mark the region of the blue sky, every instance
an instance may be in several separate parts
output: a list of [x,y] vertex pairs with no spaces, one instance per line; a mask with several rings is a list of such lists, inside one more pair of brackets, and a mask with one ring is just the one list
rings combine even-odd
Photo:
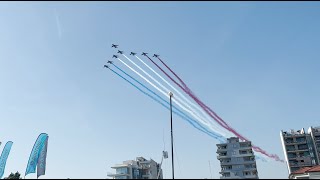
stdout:
[[[141,156],[160,162],[162,149],[170,150],[170,114],[167,110],[106,69],[102,68],[115,52],[111,47],[112,43],[120,44],[120,49],[126,51],[159,53],[164,61],[177,72],[195,93],[222,118],[256,145],[284,159],[280,138],[280,130],[298,129],[319,126],[319,115],[318,111],[320,86],[318,82],[319,72],[320,39],[319,2],[39,2],[0,2],[0,131],[1,151],[6,141],[13,141],[4,176],[17,171],[24,174],[31,149],[38,135],[43,132],[48,133],[49,137],[46,175],[39,178],[107,178],[107,172],[112,172],[111,166],[126,160]],[[174,116],[174,131],[176,151],[175,178],[210,178],[209,160],[213,178],[219,178],[220,167],[216,155],[216,145],[218,141],[195,129],[179,117]],[[286,164],[271,160],[267,162],[257,161],[259,178],[288,178]],[[163,165],[165,178],[171,178],[171,164],[168,159]],[[25,178],[36,178],[35,173]],[[131,73],[128,69],[122,66],[124,70]]]

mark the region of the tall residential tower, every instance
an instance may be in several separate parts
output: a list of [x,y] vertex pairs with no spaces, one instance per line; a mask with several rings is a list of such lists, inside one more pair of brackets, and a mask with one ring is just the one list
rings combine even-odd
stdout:
[[221,168],[221,175],[220,179],[258,179],[258,173],[254,153],[252,150],[252,146],[250,141],[240,142],[238,137],[232,137],[227,139],[227,143],[217,144],[217,151],[218,157],[217,157],[220,162]]

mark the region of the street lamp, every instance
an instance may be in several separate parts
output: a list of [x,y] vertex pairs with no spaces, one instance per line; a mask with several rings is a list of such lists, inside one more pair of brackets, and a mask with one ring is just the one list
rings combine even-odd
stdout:
[[173,147],[173,137],[172,122],[172,101],[173,93],[171,92],[169,92],[170,100],[170,108],[171,122],[171,142],[172,156],[172,176],[174,180],[174,162]]

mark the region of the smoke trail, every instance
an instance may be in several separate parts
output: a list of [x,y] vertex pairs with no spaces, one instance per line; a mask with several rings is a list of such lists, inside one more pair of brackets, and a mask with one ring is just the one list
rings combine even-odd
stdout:
[[171,68],[164,63],[159,57],[157,57],[162,63],[163,64],[167,67],[170,71],[171,72],[175,75],[185,88],[189,89],[184,82],[175,72],[171,70]]
[[[137,56],[135,55],[136,58],[141,62],[154,73],[163,81],[168,85],[176,92],[186,101],[194,107],[198,109],[202,114],[204,116],[207,118],[211,118],[204,112],[203,113],[203,109],[200,108],[195,104],[189,101],[189,99],[188,99],[168,82],[160,75],[154,70],[149,66],[141,59]],[[220,126],[215,127],[217,128],[221,131],[228,134],[229,133],[230,133],[229,131],[225,131],[225,129],[222,129],[218,127]],[[215,125],[217,124],[213,124],[212,121],[209,121],[210,124]],[[191,108],[190,105],[189,107]]]
[[[208,135],[213,138],[218,140],[220,143],[224,143],[226,140],[226,138],[213,132],[209,131],[198,123],[193,119],[188,116],[184,113],[174,106],[172,106],[173,108],[173,113],[185,120],[195,128]],[[109,68],[112,72],[116,74],[124,80],[126,81],[137,89],[141,92],[160,104],[164,107],[169,110],[169,106],[169,102],[164,99],[137,80],[125,72],[120,68],[113,64],[112,65],[125,74],[153,94],[164,102],[166,102],[167,105],[161,102],[153,96],[152,96],[135,85],[127,79],[122,76],[110,68]],[[266,161],[263,157],[256,155],[256,159],[260,159],[265,162]],[[195,122],[196,124],[196,125],[194,124]]]
[[[151,82],[142,75],[127,64],[124,62],[119,58],[117,58],[117,59],[131,70],[134,72],[146,81],[152,86],[155,88],[165,96],[166,96],[168,95],[164,92]],[[174,104],[175,103],[181,108],[186,111],[190,114],[195,118],[199,120],[199,121],[205,125],[210,127],[210,126],[207,122],[202,120],[202,118],[197,117],[193,112],[187,109],[174,99],[173,100]]]
[[[173,110],[172,112],[180,117],[185,120],[195,128],[208,135],[220,141],[220,143],[225,142],[225,138],[221,136],[209,131],[203,127],[198,123],[196,121],[189,117],[185,114],[175,107],[174,106],[172,107],[178,111],[179,112],[177,112]],[[109,68],[111,71],[126,81],[137,89],[144,94],[151,98],[155,101],[162,105],[163,106],[167,109],[169,110],[170,108],[164,104],[154,97],[149,94],[138,87],[121,75],[110,68]],[[169,104],[169,102],[168,102],[159,96],[157,97],[160,97],[162,101],[164,101]],[[150,91],[151,91],[150,89],[145,86],[144,87]],[[200,126],[201,128],[197,127]],[[196,125],[194,124],[195,122],[196,124]],[[196,126],[197,125],[199,126]]]
[[203,113],[203,114],[204,115],[208,115],[202,112],[204,111],[203,110],[199,108],[196,104],[193,103],[188,99],[179,91],[168,82],[160,75],[154,70],[149,66],[141,59],[137,56],[134,56],[139,60],[154,73],[163,81],[168,85],[176,92],[186,101],[191,105],[199,110],[199,112],[200,112]]
[[[161,62],[164,65],[169,69],[169,71],[173,73],[176,78],[178,78],[179,81],[183,84],[184,88],[192,94],[193,94],[193,96],[197,99],[198,99],[190,89],[178,75],[163,61],[162,60],[161,58],[157,57]],[[218,116],[214,111],[203,103],[202,103],[208,110],[209,108],[209,112],[210,111],[221,121],[226,125],[229,127],[231,127],[224,121],[223,120],[223,119]]]
[[200,101],[199,101],[191,94],[184,88],[178,83],[169,75],[156,63],[148,56],[146,55],[147,58],[155,65],[170,79],[178,86],[196,101],[204,110],[205,111],[215,120],[216,120],[217,123],[228,130],[230,128],[224,124],[211,115],[206,109],[207,108],[204,108]]
[[[240,134],[232,128],[210,108],[199,100],[199,99],[195,97],[195,96],[191,91],[190,89],[184,82],[176,73],[172,71],[170,67],[169,67],[158,57],[157,57],[161,62],[163,64],[176,76],[183,85],[187,91],[189,91],[188,95],[189,94],[192,95],[194,97],[204,106],[212,113],[221,121],[226,125],[231,132],[232,132],[238,137],[243,140],[248,141],[250,141],[249,140]],[[263,154],[278,161],[284,162],[282,161],[284,160],[280,160],[280,159],[277,155],[271,154],[269,154],[265,151],[261,149],[261,148],[254,145],[253,144],[253,148],[254,150]]]
[[229,130],[239,137],[240,139],[248,141],[249,140],[238,133],[232,128],[221,118],[209,107],[206,105],[195,96],[190,89],[178,75],[172,70],[171,69],[168,65],[161,60],[161,58],[157,57],[161,62],[164,65],[176,76],[183,85],[184,87],[191,95],[192,96],[198,101],[207,109],[216,117],[228,127],[228,131]]
[[[158,59],[175,75],[185,87],[183,87],[179,84],[170,76],[159,66],[147,55],[145,56],[150,60],[164,73],[177,85],[197,102],[210,116],[222,126],[233,133],[238,137],[243,140],[248,141],[248,139],[243,136],[236,131],[232,128],[225,122],[213,111],[207,106],[203,103],[197,98],[193,95],[190,90],[182,80],[159,58]],[[268,154],[267,152],[263,150],[259,147],[253,145],[253,149],[257,152],[259,152],[267,156],[276,160],[277,161],[284,162],[283,160],[279,160],[281,159],[276,155],[272,154]],[[208,112],[208,108],[209,110],[211,112]],[[213,114],[213,115],[211,114],[212,112]]]
[[[153,78],[150,74],[143,70],[140,66],[135,63],[129,58],[126,55],[122,54],[123,56],[133,64],[145,74],[155,82],[163,89],[167,92],[169,92],[169,89],[168,89],[161,84],[160,82]],[[202,116],[198,113],[193,110],[188,104],[183,101],[181,101],[179,96],[175,96],[175,98],[179,103],[183,104],[185,108],[188,108],[189,110],[190,111],[196,116],[201,119],[206,118]],[[210,120],[202,120],[207,124],[205,125],[210,126]],[[216,127],[212,126],[210,127],[218,131],[221,131],[221,129],[216,129]]]

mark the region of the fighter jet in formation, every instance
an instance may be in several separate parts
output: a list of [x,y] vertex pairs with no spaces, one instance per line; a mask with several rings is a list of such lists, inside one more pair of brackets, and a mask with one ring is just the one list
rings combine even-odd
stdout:
[[109,68],[109,66],[108,65],[104,65],[105,68]]
[[159,57],[159,55],[155,54],[154,53],[153,57]]
[[145,56],[149,53],[144,53],[144,52],[141,54]]
[[112,64],[113,62],[114,61],[109,61],[111,60],[107,61],[107,63]]
[[112,47],[117,48],[119,45],[112,44]]
[[133,56],[137,54],[138,53],[131,52],[130,55],[134,55]]
[[117,55],[113,55],[113,58],[118,58],[118,56]]
[[118,53],[123,54],[123,51],[118,50]]

